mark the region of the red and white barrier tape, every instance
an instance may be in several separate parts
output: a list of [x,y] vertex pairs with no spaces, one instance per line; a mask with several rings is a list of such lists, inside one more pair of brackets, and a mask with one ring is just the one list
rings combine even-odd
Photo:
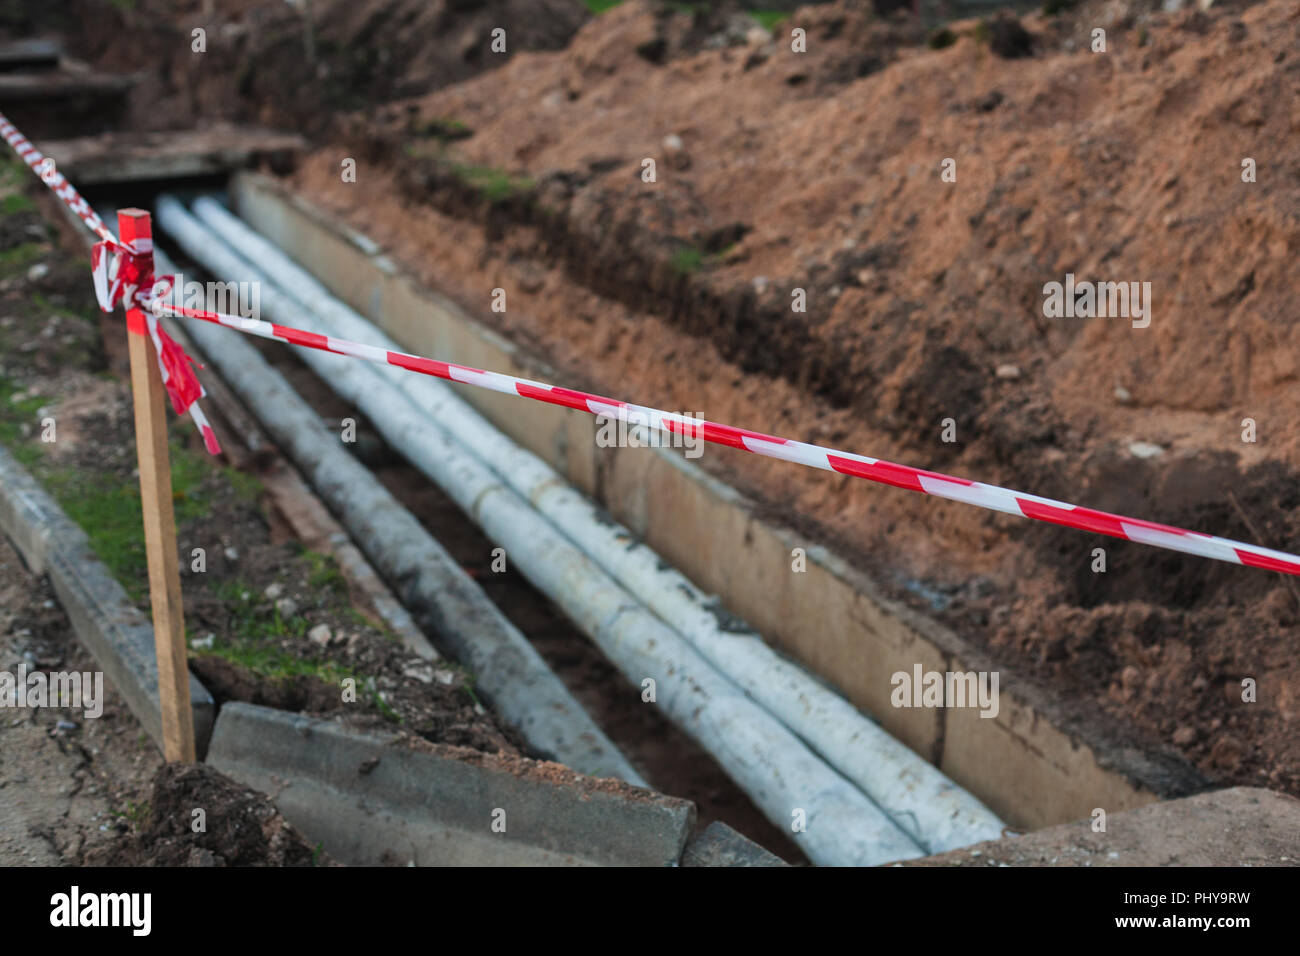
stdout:
[[575,409],[758,454],[1041,521],[1231,563],[1300,575],[1300,556],[1152,522],[1099,511],[1012,490],[730,426],[507,375],[393,351],[262,321],[183,307],[154,299],[150,304],[159,311],[215,323],[260,337],[388,365],[451,381]]
[[[92,273],[97,299],[102,310],[111,313],[119,302],[129,309],[136,305],[138,296],[146,300],[157,293],[154,283],[170,285],[170,277],[155,278],[152,265],[152,240],[141,238],[129,243],[122,242],[105,225],[99,216],[50,159],[42,154],[4,115],[0,113],[0,135],[39,177],[101,240],[92,248]],[[205,393],[192,368],[193,361],[158,323],[158,316],[146,308],[144,312],[145,328],[153,342],[163,384],[177,414],[189,413],[199,430],[209,454],[220,454],[220,447],[214,432],[197,402]]]

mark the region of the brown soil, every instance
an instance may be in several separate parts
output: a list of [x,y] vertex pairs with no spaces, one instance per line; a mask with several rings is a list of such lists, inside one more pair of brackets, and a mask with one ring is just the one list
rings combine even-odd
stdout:
[[[82,865],[127,866],[274,866],[295,867],[336,865],[324,851],[314,847],[286,821],[266,795],[237,784],[214,769],[201,764],[165,764],[156,773],[148,801],[131,824],[130,832],[114,846],[102,847],[86,855]],[[196,833],[196,819],[204,823]]]
[[[354,134],[305,162],[293,185],[391,248],[420,275],[558,366],[566,384],[1291,551],[1300,550],[1300,404],[1292,263],[1300,238],[1294,99],[1300,87],[1295,5],[1272,1],[1166,15],[1145,4],[1088,4],[1066,17],[1025,19],[1034,55],[991,50],[973,23],[955,24],[956,44],[932,51],[844,4],[796,12],[809,31],[809,54],[759,42],[646,56],[638,51],[664,34],[662,15],[632,1],[588,23],[564,52],[521,54],[503,68],[354,123]],[[1277,576],[1066,531],[711,447],[703,462],[815,537],[832,542],[906,599],[939,616],[1021,674],[1047,683],[1074,713],[1111,715],[1139,741],[1173,745],[1217,782],[1300,790],[1299,606],[1294,591]],[[1041,288],[1071,272],[1083,278],[1152,282],[1152,326],[1136,330],[1124,319],[1044,319]],[[337,162],[368,142],[376,143],[355,184],[340,183]],[[494,192],[464,170],[488,166],[515,177]],[[863,75],[835,64],[854,50],[882,61]],[[1109,51],[1094,55],[1085,45],[1091,23],[1106,24]],[[1259,681],[1259,704],[1240,702],[1241,678]],[[1142,459],[1129,448],[1135,440],[1159,444],[1164,453]],[[487,310],[494,287],[507,290],[507,314]],[[957,183],[940,182],[942,158],[957,159]],[[1241,182],[1241,158],[1255,158],[1259,182]],[[641,182],[642,158],[657,159],[657,183]],[[807,290],[808,312],[790,311],[793,288]],[[1259,442],[1242,442],[1242,419],[1258,422]],[[1095,547],[1107,550],[1107,573],[1090,571]],[[957,443],[941,441],[943,419],[956,420]],[[456,139],[428,124],[458,122]]]

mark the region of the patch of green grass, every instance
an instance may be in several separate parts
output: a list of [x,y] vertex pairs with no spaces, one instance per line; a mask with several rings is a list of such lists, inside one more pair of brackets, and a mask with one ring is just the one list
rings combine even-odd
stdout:
[[15,215],[19,213],[35,210],[35,203],[23,193],[15,193],[4,197],[0,204],[0,213],[7,215]]
[[143,823],[148,819],[150,811],[150,804],[146,802],[138,804],[134,801],[128,801],[124,810],[110,810],[110,815],[126,822],[132,830],[138,830]]
[[431,138],[444,142],[468,138],[473,135],[473,130],[459,119],[451,118],[434,117],[419,124],[413,131],[414,135],[425,138]]
[[336,595],[344,595],[348,592],[346,580],[333,556],[303,548],[301,555],[312,568],[307,581],[314,590],[331,592]]
[[704,256],[701,250],[694,246],[685,245],[677,248],[672,255],[671,264],[674,271],[681,275],[692,275],[699,272],[703,266]]
[[0,275],[8,277],[24,270],[30,265],[47,253],[47,247],[42,243],[29,241],[0,251]]
[[516,177],[503,170],[493,167],[468,164],[452,163],[450,167],[457,177],[490,203],[499,203],[524,194],[530,191],[534,185],[533,181],[526,177]]
[[623,0],[583,0],[584,4],[592,15],[598,15],[607,11],[619,5]]
[[778,24],[789,18],[789,12],[778,10],[750,10],[749,14],[759,25],[770,32],[774,33]]
[[355,675],[333,662],[321,659],[307,659],[296,657],[276,647],[264,645],[252,640],[238,638],[234,640],[224,641],[218,639],[212,648],[194,651],[196,655],[218,657],[262,677],[274,680],[283,680],[298,677],[310,677],[337,686],[341,680]]
[[392,723],[399,724],[403,722],[401,716],[380,696],[378,692],[372,689],[368,689],[370,700],[385,719]]
[[[137,480],[106,480],[103,475],[68,466],[55,465],[42,454],[38,443],[39,423],[34,426],[32,439],[22,439],[19,423],[24,414],[34,422],[36,411],[46,399],[28,398],[14,406],[6,396],[7,410],[16,410],[19,414],[13,418],[6,413],[0,421],[0,438],[53,496],[71,520],[86,533],[92,549],[134,601],[142,601],[147,594],[147,559],[143,535],[141,498]],[[207,513],[207,505],[197,490],[207,473],[207,467],[197,467],[193,461],[194,453],[173,447],[173,482],[176,519],[181,523],[197,519]]]

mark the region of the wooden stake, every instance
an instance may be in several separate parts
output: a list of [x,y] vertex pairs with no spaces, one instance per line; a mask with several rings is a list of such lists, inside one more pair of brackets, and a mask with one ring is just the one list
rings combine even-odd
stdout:
[[[155,640],[165,759],[170,762],[195,762],[196,751],[188,673],[173,502],[164,390],[155,347],[147,330],[145,313],[138,307],[127,308],[128,340],[144,530]],[[151,220],[148,211],[126,208],[118,213],[119,236],[125,245],[135,245],[152,262]]]

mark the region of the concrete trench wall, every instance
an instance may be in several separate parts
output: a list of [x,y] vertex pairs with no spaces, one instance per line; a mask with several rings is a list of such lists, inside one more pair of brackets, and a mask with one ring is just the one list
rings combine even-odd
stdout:
[[[1201,788],[1201,779],[1173,754],[1140,754],[1095,730],[1083,731],[1035,686],[1019,680],[943,626],[885,597],[871,580],[832,552],[756,515],[750,500],[667,449],[598,449],[595,440],[597,421],[590,415],[466,387],[459,394],[512,438],[541,457],[705,589],[722,596],[725,605],[814,672],[1013,825],[1028,829],[1084,818],[1097,806],[1120,811]],[[238,173],[232,181],[232,200],[242,218],[323,280],[329,289],[415,353],[516,375],[565,384],[547,367],[408,275],[372,241],[343,226],[261,173]],[[982,718],[975,709],[893,708],[889,675],[920,665],[927,671],[1001,671],[1001,707],[996,718]],[[807,574],[789,574],[790,552],[796,546],[808,551]]]

